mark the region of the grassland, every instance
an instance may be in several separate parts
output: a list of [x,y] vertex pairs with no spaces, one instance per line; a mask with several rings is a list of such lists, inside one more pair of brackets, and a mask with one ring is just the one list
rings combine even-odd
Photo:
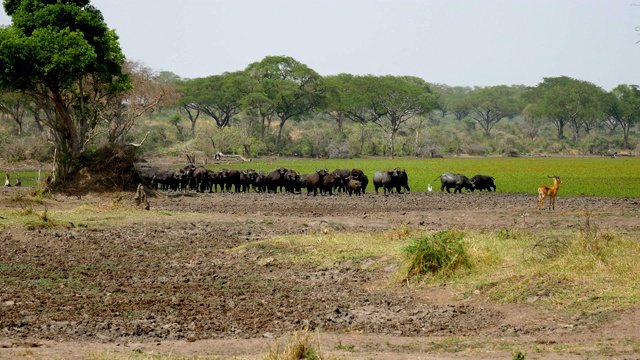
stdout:
[[[612,159],[607,157],[575,158],[440,158],[434,159],[400,158],[393,159],[381,158],[346,159],[256,159],[250,162],[229,164],[223,167],[269,171],[277,167],[292,168],[303,175],[323,168],[331,171],[338,168],[360,168],[371,177],[375,171],[391,169],[398,167],[408,172],[411,191],[426,192],[428,183],[439,191],[438,176],[445,172],[461,173],[470,177],[477,174],[494,176],[498,192],[535,194],[539,186],[544,184],[552,185],[553,181],[547,176],[558,175],[563,181],[561,194],[572,196],[599,196],[640,198],[640,158],[633,157]],[[17,171],[23,186],[35,186],[38,175],[38,171]],[[221,169],[222,165],[207,165],[210,170]],[[10,172],[11,178],[14,183],[16,172]]]
[[[435,189],[439,189],[438,176],[445,172],[461,173],[470,177],[477,174],[494,176],[498,192],[535,194],[539,186],[544,184],[552,185],[553,181],[547,176],[558,175],[562,178],[561,195],[580,196],[640,197],[640,158],[618,158],[598,157],[596,158],[443,158],[433,159],[399,158],[393,160],[382,158],[324,160],[259,160],[248,163],[241,163],[232,165],[240,170],[250,168],[267,171],[280,166],[291,168],[304,174],[323,168],[330,170],[341,168],[360,168],[371,177],[375,171],[398,167],[407,171],[412,191],[427,192],[427,185],[432,184]],[[209,166],[210,169],[217,169],[217,166]]]

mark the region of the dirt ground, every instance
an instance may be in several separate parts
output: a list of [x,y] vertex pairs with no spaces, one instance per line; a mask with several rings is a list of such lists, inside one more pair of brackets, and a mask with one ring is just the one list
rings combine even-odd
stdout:
[[[152,197],[148,220],[105,229],[78,226],[45,230],[4,229],[0,235],[0,358],[51,358],[80,359],[96,353],[130,355],[142,353],[171,355],[259,358],[293,332],[307,328],[323,356],[356,359],[511,359],[516,349],[529,349],[527,359],[589,359],[603,358],[640,359],[640,308],[619,314],[607,321],[587,321],[578,314],[557,313],[535,305],[501,305],[490,302],[480,294],[465,298],[452,286],[414,288],[383,286],[396,268],[375,272],[347,261],[330,268],[288,265],[275,262],[258,252],[232,250],[240,245],[276,235],[312,233],[327,230],[338,232],[384,231],[402,226],[432,230],[450,228],[495,230],[517,228],[539,230],[581,227],[586,218],[600,227],[636,234],[640,233],[640,199],[558,196],[555,211],[538,211],[535,196],[524,194],[486,193],[416,193],[387,196],[369,192],[360,198],[345,195],[310,197],[305,195],[241,193],[187,194],[166,194]],[[114,194],[88,194],[80,198],[59,193],[49,210],[113,202]],[[160,221],[153,215],[165,211],[210,214],[203,219]],[[11,200],[13,190],[2,190],[0,207],[19,207]],[[41,277],[44,273],[57,275],[55,279]],[[1,264],[21,264],[10,269]]]

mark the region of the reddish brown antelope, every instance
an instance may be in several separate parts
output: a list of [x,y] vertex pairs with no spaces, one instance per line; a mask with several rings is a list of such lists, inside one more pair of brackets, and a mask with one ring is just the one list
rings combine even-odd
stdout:
[[554,180],[554,185],[551,187],[543,185],[538,188],[538,195],[539,210],[542,210],[544,201],[546,197],[550,197],[549,204],[549,210],[555,210],[555,200],[557,193],[559,189],[559,185],[562,183],[559,176],[551,176]]

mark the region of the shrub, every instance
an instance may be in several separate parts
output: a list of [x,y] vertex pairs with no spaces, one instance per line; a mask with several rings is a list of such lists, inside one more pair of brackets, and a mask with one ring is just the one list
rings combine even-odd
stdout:
[[412,239],[410,244],[401,249],[406,253],[406,264],[407,278],[425,275],[429,273],[438,273],[445,274],[453,272],[459,268],[470,268],[470,260],[464,244],[464,233],[456,230],[446,230],[437,232],[429,236],[424,236],[417,239]]
[[47,142],[43,134],[36,134],[34,135],[27,135],[19,137],[14,137],[6,140],[6,142],[0,144],[0,152],[2,156],[7,162],[14,163],[20,162],[28,160],[33,160],[43,162],[47,162],[51,160],[53,152],[51,144]]
[[267,360],[296,360],[300,359],[311,360],[316,360],[322,358],[318,352],[319,344],[311,338],[311,334],[308,329],[293,333],[288,342],[288,343],[283,346],[277,342],[271,348],[268,354],[262,359]]

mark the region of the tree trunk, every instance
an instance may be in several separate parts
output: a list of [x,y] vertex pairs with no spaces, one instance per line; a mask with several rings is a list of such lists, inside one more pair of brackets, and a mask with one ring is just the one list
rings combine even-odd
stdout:
[[395,132],[396,131],[392,130],[389,135],[389,155],[390,159],[394,159],[395,147]]
[[285,124],[286,120],[287,119],[281,119],[281,121],[279,125],[278,126],[278,130],[275,142],[276,147],[278,147],[280,146],[282,130]]
[[629,135],[629,131],[631,127],[631,125],[627,126],[623,123],[621,123],[621,124],[623,131],[623,146],[625,149],[629,149],[628,139]]
[[554,122],[557,128],[558,134],[558,140],[562,140],[565,138],[564,135],[564,129],[565,121],[562,119],[553,119]]

